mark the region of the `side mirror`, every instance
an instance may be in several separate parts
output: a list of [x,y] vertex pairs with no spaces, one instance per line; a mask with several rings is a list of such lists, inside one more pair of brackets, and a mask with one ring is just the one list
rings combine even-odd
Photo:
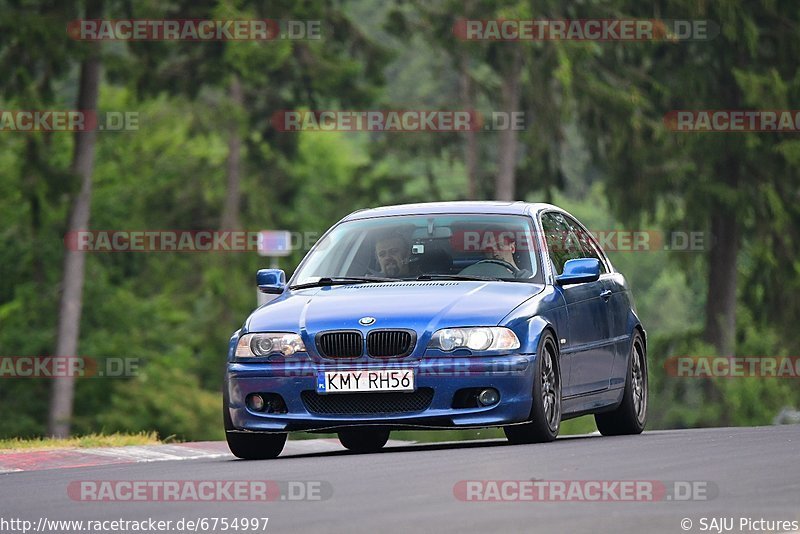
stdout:
[[564,265],[563,274],[556,276],[556,283],[563,286],[567,285],[598,281],[600,274],[600,262],[595,258],[578,258],[569,260]]
[[256,279],[259,292],[270,294],[281,294],[285,290],[286,284],[286,279],[285,272],[280,269],[261,269],[257,271]]

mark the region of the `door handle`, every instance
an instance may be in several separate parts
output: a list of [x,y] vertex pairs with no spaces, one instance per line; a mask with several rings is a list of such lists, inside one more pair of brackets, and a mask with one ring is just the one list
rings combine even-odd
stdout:
[[610,298],[612,294],[612,291],[607,289],[608,290],[605,290],[600,293],[600,296],[604,301],[608,301]]

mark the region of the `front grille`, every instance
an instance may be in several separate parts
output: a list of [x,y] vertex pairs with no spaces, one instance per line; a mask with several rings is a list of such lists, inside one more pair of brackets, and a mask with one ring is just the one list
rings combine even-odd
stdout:
[[412,332],[403,330],[374,330],[369,333],[367,337],[367,350],[369,355],[373,357],[402,357],[408,355],[413,349],[415,336]]
[[363,341],[362,334],[357,331],[336,331],[318,334],[316,341],[317,347],[322,355],[329,358],[353,358],[361,356],[363,349]]
[[417,412],[425,410],[431,404],[434,392],[432,388],[421,388],[411,393],[398,392],[346,393],[338,394],[320,395],[313,391],[301,391],[301,399],[306,409],[311,413],[324,414],[392,414]]

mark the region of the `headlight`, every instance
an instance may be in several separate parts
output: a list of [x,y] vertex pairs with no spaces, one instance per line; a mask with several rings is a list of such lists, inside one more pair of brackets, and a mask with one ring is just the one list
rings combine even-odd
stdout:
[[238,342],[235,354],[236,357],[266,357],[275,355],[290,356],[298,352],[303,352],[306,350],[302,340],[298,334],[290,333],[256,333],[254,334],[247,334],[241,337]]
[[435,332],[429,344],[428,348],[450,351],[461,348],[465,348],[475,351],[500,350],[513,350],[521,347],[518,338],[510,329],[502,327],[476,327],[472,328],[452,328],[442,329]]

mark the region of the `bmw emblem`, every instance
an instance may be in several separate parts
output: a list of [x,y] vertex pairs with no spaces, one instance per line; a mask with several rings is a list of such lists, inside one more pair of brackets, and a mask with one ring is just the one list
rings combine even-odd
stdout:
[[362,317],[359,321],[360,324],[364,326],[368,326],[374,324],[376,320],[374,317],[373,317],[365,316],[367,317]]

